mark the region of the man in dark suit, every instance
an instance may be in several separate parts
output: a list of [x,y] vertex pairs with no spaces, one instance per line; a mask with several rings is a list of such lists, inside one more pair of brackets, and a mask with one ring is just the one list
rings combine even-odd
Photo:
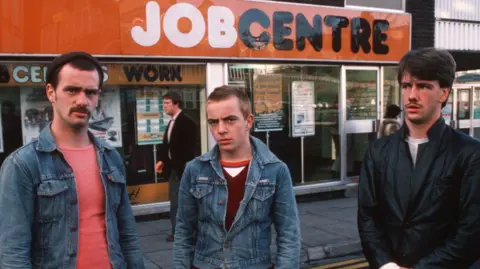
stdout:
[[158,152],[158,161],[155,167],[156,172],[160,173],[165,172],[169,179],[170,218],[172,225],[172,234],[166,238],[168,242],[174,241],[176,218],[178,203],[179,182],[182,177],[186,164],[195,157],[195,152],[197,129],[193,120],[181,110],[181,96],[176,92],[170,92],[163,96],[163,108],[165,113],[172,117],[164,134],[162,147]]

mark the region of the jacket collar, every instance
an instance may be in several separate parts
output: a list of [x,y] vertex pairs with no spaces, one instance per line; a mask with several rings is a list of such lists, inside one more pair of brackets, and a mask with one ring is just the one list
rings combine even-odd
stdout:
[[[280,161],[268,148],[262,141],[255,137],[250,136],[250,140],[252,147],[252,153],[253,157],[259,164],[261,166],[271,163],[279,162]],[[215,147],[205,154],[197,158],[201,161],[207,162],[208,161],[219,161],[219,149],[217,144]]]
[[[39,136],[37,143],[36,149],[39,151],[48,152],[52,152],[59,149],[58,147],[51,131],[51,122],[46,126],[45,126]],[[93,142],[94,146],[102,151],[106,150],[105,149],[109,150],[113,150],[113,147],[106,142],[96,138],[90,131],[88,131],[88,135],[91,141]]]
[[[429,140],[430,141],[434,143],[439,142],[443,134],[446,127],[446,125],[445,120],[441,116],[432,126],[427,132],[427,136]],[[404,141],[407,137],[409,132],[408,128],[406,124],[403,124],[403,125],[399,132],[400,135],[399,138]]]

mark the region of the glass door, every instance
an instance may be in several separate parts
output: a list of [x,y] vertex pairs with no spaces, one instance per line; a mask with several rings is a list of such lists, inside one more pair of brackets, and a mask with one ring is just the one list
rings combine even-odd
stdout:
[[473,137],[480,140],[480,86],[477,86],[473,88],[473,103],[472,101],[473,109],[472,108],[473,115],[472,123],[473,133]]
[[349,178],[355,179],[359,176],[364,155],[370,143],[377,138],[377,134],[381,112],[381,104],[379,96],[382,96],[380,84],[380,75],[379,68],[375,67],[342,67],[341,108],[343,127],[341,148],[342,152],[341,156],[346,156],[341,160],[342,168],[342,179]]
[[455,122],[454,111],[454,90],[451,90],[449,94],[449,95],[446,106],[442,108],[441,114],[445,121],[448,126],[449,124],[452,128],[456,128],[455,126]]
[[471,100],[473,99],[472,94],[472,87],[460,87],[458,88],[454,88],[454,92],[456,103],[456,118],[458,122],[457,129],[462,132],[468,135],[472,135],[472,119],[473,113],[472,108],[472,104]]

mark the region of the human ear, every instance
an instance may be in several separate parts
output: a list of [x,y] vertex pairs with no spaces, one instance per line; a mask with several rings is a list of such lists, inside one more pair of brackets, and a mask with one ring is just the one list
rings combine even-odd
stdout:
[[46,89],[46,93],[47,97],[52,104],[55,103],[55,99],[56,99],[55,97],[56,93],[55,88],[49,83],[48,85],[47,83]]

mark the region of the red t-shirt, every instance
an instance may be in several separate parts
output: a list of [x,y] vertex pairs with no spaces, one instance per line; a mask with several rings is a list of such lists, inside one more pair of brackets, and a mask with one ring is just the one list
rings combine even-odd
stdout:
[[97,160],[96,150],[93,145],[83,148],[61,148],[65,158],[74,171],[78,198],[79,212],[79,217],[78,232],[78,251],[76,268],[100,268],[105,269],[112,268],[108,251],[105,214],[105,196],[104,189]]

